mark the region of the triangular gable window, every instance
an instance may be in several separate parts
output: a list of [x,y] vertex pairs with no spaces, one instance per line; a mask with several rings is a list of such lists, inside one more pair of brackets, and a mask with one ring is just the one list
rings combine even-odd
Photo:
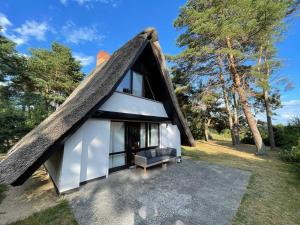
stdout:
[[148,82],[147,77],[131,69],[126,73],[126,74],[121,82],[115,91],[131,94],[135,96],[142,97],[151,98],[149,99],[154,99],[154,96],[152,92]]

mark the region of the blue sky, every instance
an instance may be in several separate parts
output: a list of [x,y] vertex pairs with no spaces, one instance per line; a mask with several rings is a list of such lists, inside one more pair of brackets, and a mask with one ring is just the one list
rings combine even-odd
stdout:
[[[37,48],[49,48],[52,41],[57,41],[66,45],[71,48],[76,58],[80,59],[84,66],[83,71],[88,74],[95,65],[95,57],[99,50],[104,50],[111,53],[117,49],[128,40],[145,28],[151,26],[155,27],[159,33],[159,40],[164,52],[168,54],[175,54],[180,51],[176,46],[175,42],[179,32],[173,28],[173,22],[179,12],[179,8],[186,2],[183,0],[153,0],[149,1],[145,0],[47,0],[40,1],[34,0],[0,0],[0,25],[4,28],[3,33],[17,43],[17,49],[24,54],[28,54],[28,49],[32,47]],[[300,19],[296,18],[289,22],[288,30],[285,39],[278,44],[278,56],[283,62],[283,66],[278,74],[287,78],[294,84],[294,89],[282,92],[283,109],[277,110],[278,115],[274,119],[274,123],[286,123],[288,119],[300,114],[300,34]],[[281,85],[274,81],[273,85],[278,87]]]

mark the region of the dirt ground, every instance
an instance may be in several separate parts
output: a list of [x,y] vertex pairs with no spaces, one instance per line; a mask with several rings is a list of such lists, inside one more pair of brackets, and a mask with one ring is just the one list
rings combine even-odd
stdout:
[[47,208],[55,205],[58,203],[59,197],[56,192],[52,183],[48,175],[43,167],[42,167],[34,173],[23,185],[16,187],[9,186],[7,191],[6,196],[0,205],[0,225],[4,225],[22,219],[26,218],[34,213]]

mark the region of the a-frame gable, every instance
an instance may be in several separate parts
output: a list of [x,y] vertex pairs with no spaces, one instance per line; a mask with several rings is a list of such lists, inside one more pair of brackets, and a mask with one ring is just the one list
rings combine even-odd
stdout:
[[168,109],[169,113],[174,111],[171,115],[178,126],[185,144],[193,145],[194,141],[181,113],[170,81],[168,77],[163,56],[158,43],[155,29],[147,29],[136,36],[113,54],[109,60],[95,69],[74,91],[62,105],[39,125],[25,136],[15,145],[11,149],[4,160],[0,162],[0,183],[16,185],[20,185],[30,176],[56,151],[61,149],[61,145],[67,137],[73,133],[89,118],[94,115],[98,108],[110,97],[121,81],[127,70],[132,67],[142,53],[143,53],[150,45],[163,76],[163,82],[169,92],[169,100],[164,103]]

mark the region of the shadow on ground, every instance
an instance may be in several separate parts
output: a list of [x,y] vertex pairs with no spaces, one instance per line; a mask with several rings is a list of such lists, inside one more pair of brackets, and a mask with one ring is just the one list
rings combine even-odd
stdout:
[[53,185],[47,173],[43,167],[42,167],[34,173],[23,185],[15,187],[9,186],[4,199],[0,205],[0,225],[11,223],[25,218],[33,214],[34,213],[52,206],[56,205],[59,199],[58,195],[56,193]]
[[119,224],[135,225],[140,224],[188,225],[211,224],[231,224],[231,221],[238,207],[244,192],[247,186],[250,173],[245,171],[188,159],[184,159],[182,164],[177,164],[174,163],[165,168],[157,167],[148,170],[148,177],[144,177],[143,173],[141,169],[132,169],[122,171],[112,174],[106,179],[95,181],[82,186],[79,191],[65,196],[69,200],[75,216],[80,225],[108,224],[112,225]]

